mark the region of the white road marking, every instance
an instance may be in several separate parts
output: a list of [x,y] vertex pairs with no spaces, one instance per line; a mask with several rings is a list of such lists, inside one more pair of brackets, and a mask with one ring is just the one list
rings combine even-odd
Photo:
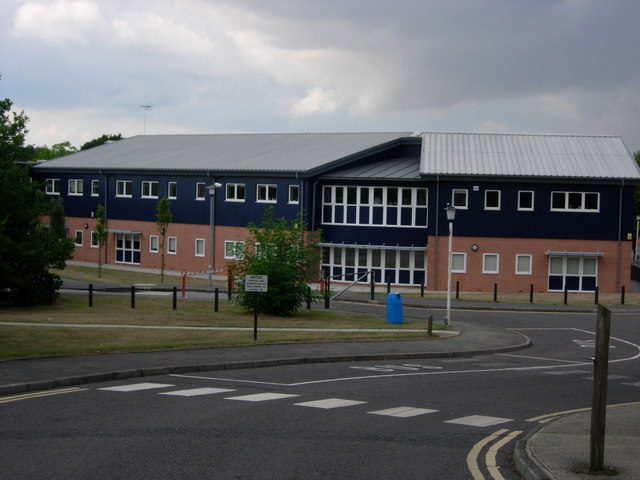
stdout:
[[398,407],[375,411],[367,412],[369,414],[394,417],[405,418],[438,412],[438,410],[418,408],[412,407]]
[[361,404],[368,403],[363,401],[357,401],[342,399],[334,398],[320,400],[293,404],[295,405],[300,406],[318,408],[325,409],[329,409],[345,407]]
[[589,372],[585,372],[584,370],[567,370],[563,371],[556,371],[542,372],[549,375],[582,375],[589,374]]
[[100,388],[98,390],[126,392],[138,391],[145,390],[163,388],[173,387],[173,384],[166,384],[158,383],[146,382],[142,383],[123,385],[110,387]]
[[633,382],[623,383],[623,385],[627,385],[636,387],[640,387],[640,381],[636,382]]
[[180,396],[184,397],[188,397],[214,394],[231,392],[235,391],[234,389],[214,388],[202,387],[204,388],[197,388],[189,389],[167,392],[161,392],[160,395]]
[[508,419],[504,418],[487,416],[475,415],[470,415],[472,416],[463,417],[446,421],[444,423],[456,424],[470,426],[483,427],[492,426],[513,421],[512,419]]
[[288,394],[276,393],[266,392],[268,393],[252,394],[234,397],[226,397],[225,400],[233,400],[242,401],[257,402],[274,400],[293,397],[297,397],[300,395],[292,394]]

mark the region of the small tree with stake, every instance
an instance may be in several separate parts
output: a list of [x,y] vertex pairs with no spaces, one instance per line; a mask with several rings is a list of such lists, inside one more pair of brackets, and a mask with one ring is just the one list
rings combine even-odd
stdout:
[[158,231],[160,235],[161,265],[161,284],[164,280],[165,252],[165,242],[167,230],[170,223],[172,222],[173,218],[170,208],[171,204],[165,195],[158,202],[156,206],[156,222]]
[[98,277],[101,278],[102,258],[102,251],[106,243],[108,236],[108,231],[106,223],[106,214],[104,206],[103,207],[100,203],[97,208],[97,212],[96,215],[97,221],[96,225],[94,229],[95,234],[98,245]]
[[236,289],[233,301],[248,311],[254,309],[254,295],[244,290],[244,275],[268,275],[268,291],[258,297],[257,312],[282,316],[290,316],[304,303],[310,293],[308,284],[315,276],[320,258],[316,245],[320,236],[319,232],[308,233],[303,213],[299,215],[292,221],[288,221],[284,218],[275,218],[273,208],[269,207],[265,212],[261,225],[249,224],[248,228],[252,236],[247,242],[243,251],[236,252],[241,259],[236,267],[237,276]]

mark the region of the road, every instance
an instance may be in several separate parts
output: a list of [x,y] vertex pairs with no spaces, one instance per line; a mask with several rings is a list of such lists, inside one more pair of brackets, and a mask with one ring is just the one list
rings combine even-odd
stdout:
[[[55,395],[28,395],[19,401],[0,403],[0,462],[3,478],[79,478],[106,479],[118,478],[315,479],[430,479],[517,480],[509,459],[516,440],[540,422],[565,412],[591,407],[595,318],[594,314],[569,314],[460,311],[455,318],[466,321],[483,322],[519,331],[532,339],[532,347],[518,352],[462,358],[428,359],[413,361],[332,363],[149,377],[92,385]],[[640,332],[637,327],[637,313],[616,313],[613,319],[609,374],[609,405],[640,400]]]

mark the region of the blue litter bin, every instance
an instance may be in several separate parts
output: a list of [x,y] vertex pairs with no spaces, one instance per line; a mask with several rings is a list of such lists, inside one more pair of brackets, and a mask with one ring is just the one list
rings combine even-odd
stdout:
[[403,324],[402,306],[402,302],[400,294],[396,293],[387,293],[387,304],[386,308],[387,314],[387,323],[392,324]]

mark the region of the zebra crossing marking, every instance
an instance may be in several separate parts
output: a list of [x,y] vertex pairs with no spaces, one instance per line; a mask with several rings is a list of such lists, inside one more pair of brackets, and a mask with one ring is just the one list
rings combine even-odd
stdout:
[[348,400],[344,399],[334,398],[325,399],[305,402],[293,404],[298,406],[313,407],[311,408],[329,409],[345,407],[357,405],[366,403],[368,402],[362,401]]
[[235,397],[226,397],[225,400],[234,400],[241,401],[258,402],[265,401],[274,400],[293,397],[297,397],[300,395],[292,394],[285,394],[279,393],[268,392],[264,393],[244,395]]
[[148,382],[141,383],[131,384],[109,387],[99,388],[98,390],[112,391],[123,392],[128,392],[146,390],[153,389],[174,387],[174,384],[168,384]]
[[375,411],[367,412],[369,414],[402,418],[412,417],[432,413],[438,412],[438,410],[420,408],[401,406],[403,407],[398,407]]
[[222,393],[226,393],[235,391],[234,389],[216,388],[205,387],[201,388],[188,389],[166,392],[161,392],[158,394],[162,395],[177,396],[188,397],[206,395]]
[[458,424],[460,425],[482,427],[492,426],[513,421],[512,419],[508,419],[504,418],[487,416],[475,415],[470,415],[472,416],[463,417],[446,421],[444,423]]

